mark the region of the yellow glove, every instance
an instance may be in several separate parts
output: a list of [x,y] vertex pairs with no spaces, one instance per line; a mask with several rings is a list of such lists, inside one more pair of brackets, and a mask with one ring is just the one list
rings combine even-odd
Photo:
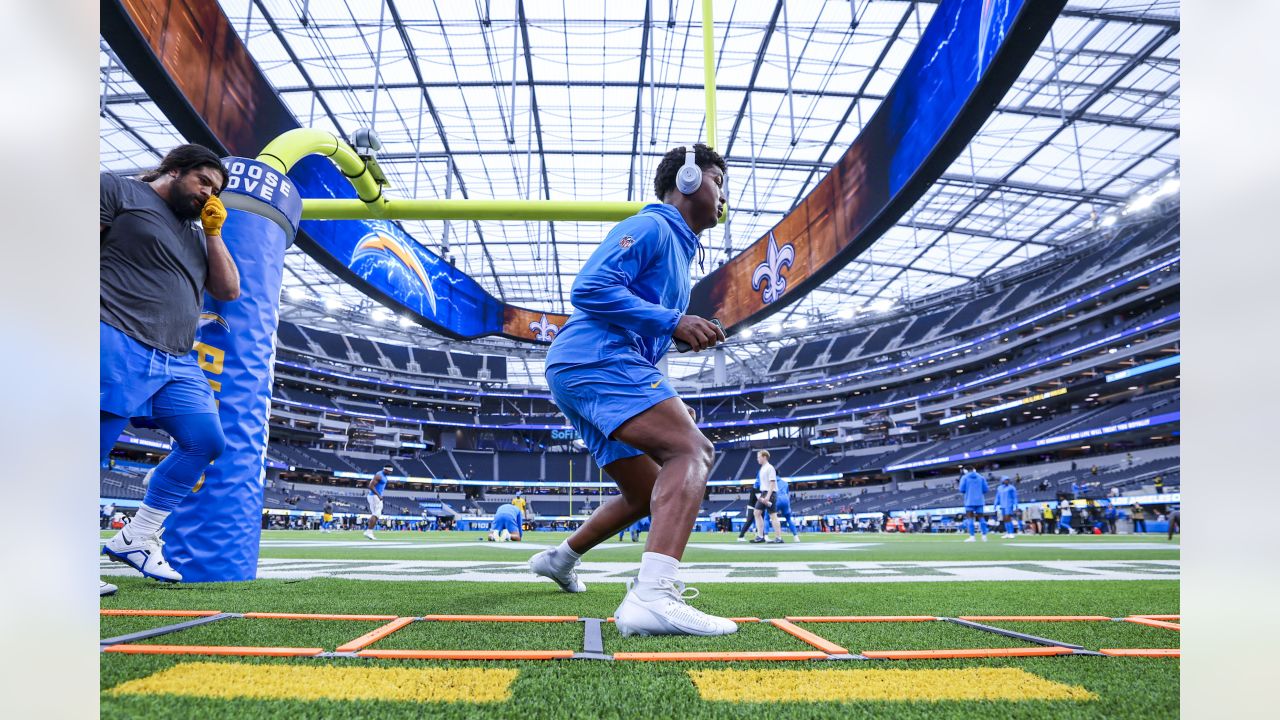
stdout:
[[227,217],[227,211],[218,196],[210,196],[203,207],[200,218],[205,234],[212,236],[219,236],[223,225]]

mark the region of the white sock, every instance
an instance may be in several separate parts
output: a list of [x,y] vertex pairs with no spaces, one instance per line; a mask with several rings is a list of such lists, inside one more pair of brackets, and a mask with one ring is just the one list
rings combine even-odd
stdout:
[[642,559],[637,580],[643,583],[653,583],[663,579],[675,580],[679,566],[679,561],[673,557],[651,552],[643,552]]
[[165,519],[170,515],[170,511],[163,511],[154,509],[142,503],[133,519],[126,527],[128,530],[127,537],[132,538],[146,537],[159,532]]
[[567,540],[565,540],[553,550],[553,558],[562,566],[571,566],[581,558],[581,554],[574,552],[570,547]]

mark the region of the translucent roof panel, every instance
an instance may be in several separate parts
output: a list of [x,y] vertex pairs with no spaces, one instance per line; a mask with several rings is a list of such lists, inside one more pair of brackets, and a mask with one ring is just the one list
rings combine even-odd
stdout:
[[[371,126],[384,142],[380,160],[396,197],[541,198],[599,200],[652,200],[652,173],[665,150],[706,138],[700,1],[551,3],[355,0],[222,0],[221,7],[280,96],[303,124],[344,133]],[[1010,91],[943,177],[872,248],[774,321],[821,320],[838,307],[920,297],[969,282],[1062,245],[1137,194],[1179,172],[1180,18],[1176,0],[1072,0]],[[708,269],[763,235],[819,182],[878,106],[909,56],[937,3],[888,0],[812,3],[715,0],[717,148],[727,156],[732,220],[702,238],[713,251]],[[596,223],[501,223],[449,222],[448,247],[458,264],[504,301],[546,311],[569,312],[567,289],[608,226]],[[183,141],[103,42],[101,46],[101,167],[127,173],[153,165],[165,150]],[[286,288],[361,314],[375,304],[295,249],[287,256]],[[406,231],[439,253],[447,236],[444,222],[405,222]],[[419,342],[441,341],[423,330]]]

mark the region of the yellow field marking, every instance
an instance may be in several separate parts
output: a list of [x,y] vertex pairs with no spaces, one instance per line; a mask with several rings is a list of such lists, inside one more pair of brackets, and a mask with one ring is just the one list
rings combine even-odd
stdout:
[[367,700],[489,703],[506,701],[511,697],[510,686],[518,674],[515,669],[373,668],[275,664],[263,665],[199,662],[181,664],[146,677],[125,682],[109,690],[109,694],[164,694],[228,699]]
[[879,670],[846,669],[816,670],[713,670],[689,671],[693,681],[703,700],[730,702],[835,702],[839,701],[1056,700],[1088,701],[1097,699],[1096,695],[1081,687],[1057,683],[1016,668],[968,668],[964,669],[902,670],[889,669]]

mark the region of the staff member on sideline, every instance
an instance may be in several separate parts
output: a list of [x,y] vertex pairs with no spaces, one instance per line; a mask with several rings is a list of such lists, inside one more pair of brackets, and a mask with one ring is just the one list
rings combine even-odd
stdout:
[[698,430],[692,413],[656,366],[675,338],[688,343],[694,352],[707,349],[726,339],[723,331],[709,320],[686,313],[691,291],[690,266],[700,247],[697,234],[716,225],[726,201],[723,186],[726,166],[721,156],[702,144],[670,150],[658,166],[653,187],[662,204],[651,204],[614,227],[588,260],[573,284],[571,300],[576,310],[556,336],[546,358],[546,376],[556,404],[584,440],[598,463],[620,487],[621,495],[604,504],[565,542],[530,559],[531,569],[571,593],[585,590],[574,569],[581,555],[642,517],[653,516],[638,575],[614,615],[617,629],[623,636],[673,634],[710,636],[736,632],[735,622],[704,613],[686,604],[685,584],[677,579],[679,563],[697,517],[714,456],[713,444]]
[[767,527],[763,516],[765,511],[771,511],[771,521],[774,531],[775,538],[772,542],[782,544],[779,513],[777,511],[778,483],[776,471],[769,461],[770,455],[769,450],[760,450],[757,454],[757,460],[760,466],[757,477],[759,484],[759,494],[754,510],[756,537],[750,542],[757,543],[766,543]]
[[225,441],[210,385],[191,353],[205,291],[220,301],[234,301],[240,294],[239,273],[220,235],[227,213],[218,196],[229,180],[217,155],[200,145],[182,145],[168,152],[158,168],[137,180],[100,174],[100,458],[105,460],[119,435],[132,418],[144,418],[173,437],[173,450],[153,471],[144,498],[132,522],[107,541],[101,552],[152,578],[176,583],[183,578],[162,557],[161,524],[196,484],[207,465],[221,454]]

